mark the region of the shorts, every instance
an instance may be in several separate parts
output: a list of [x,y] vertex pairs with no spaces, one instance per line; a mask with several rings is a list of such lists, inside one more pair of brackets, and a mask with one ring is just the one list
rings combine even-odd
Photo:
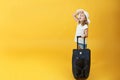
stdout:
[[[84,44],[80,43],[78,43],[78,45],[82,50],[84,48]],[[87,44],[85,44],[85,48],[87,48]]]

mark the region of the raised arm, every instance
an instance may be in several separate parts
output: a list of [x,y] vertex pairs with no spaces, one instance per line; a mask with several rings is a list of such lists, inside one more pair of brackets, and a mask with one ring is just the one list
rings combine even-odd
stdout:
[[83,9],[80,9],[76,10],[77,11],[73,14],[73,18],[74,18],[76,22],[79,22],[79,20],[77,16],[78,15],[82,13],[83,13]]
[[77,16],[79,13],[77,12],[73,14],[73,17],[76,22],[80,21],[79,20]]

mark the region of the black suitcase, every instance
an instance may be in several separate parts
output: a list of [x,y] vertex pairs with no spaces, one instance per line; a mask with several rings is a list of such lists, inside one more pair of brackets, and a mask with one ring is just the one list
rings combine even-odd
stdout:
[[75,79],[87,79],[89,75],[90,69],[90,57],[91,53],[90,49],[85,49],[85,37],[84,40],[84,48],[82,49],[78,49],[78,38],[81,36],[77,36],[77,49],[73,49],[72,62],[72,69],[73,75]]

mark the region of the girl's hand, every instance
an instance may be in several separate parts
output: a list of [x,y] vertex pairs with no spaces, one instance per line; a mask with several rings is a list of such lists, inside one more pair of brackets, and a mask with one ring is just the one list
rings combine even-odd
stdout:
[[85,38],[88,37],[88,28],[84,30],[84,34],[86,34],[84,36]]
[[77,10],[76,11],[73,15],[74,18],[77,23],[79,23],[79,18],[76,16],[81,14],[84,13],[83,9],[79,9]]
[[81,14],[84,13],[83,9],[77,9],[79,10],[76,10],[76,13],[80,14],[79,13]]

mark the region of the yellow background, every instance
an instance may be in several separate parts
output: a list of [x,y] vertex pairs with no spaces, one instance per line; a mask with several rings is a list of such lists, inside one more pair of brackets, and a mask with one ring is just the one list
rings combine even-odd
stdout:
[[120,41],[119,33],[120,25],[120,15],[119,0],[1,0],[0,3],[0,80],[74,80],[72,73],[71,59],[72,55],[72,49],[76,48],[76,45],[74,41],[75,30],[76,28],[76,23],[73,18],[72,15],[77,9],[82,8],[88,11],[90,15],[91,24],[89,26],[89,31],[88,46],[91,50],[92,53],[91,58],[91,68],[90,75],[88,80],[120,80],[120,69],[119,71],[120,65],[120,47],[119,49]]

